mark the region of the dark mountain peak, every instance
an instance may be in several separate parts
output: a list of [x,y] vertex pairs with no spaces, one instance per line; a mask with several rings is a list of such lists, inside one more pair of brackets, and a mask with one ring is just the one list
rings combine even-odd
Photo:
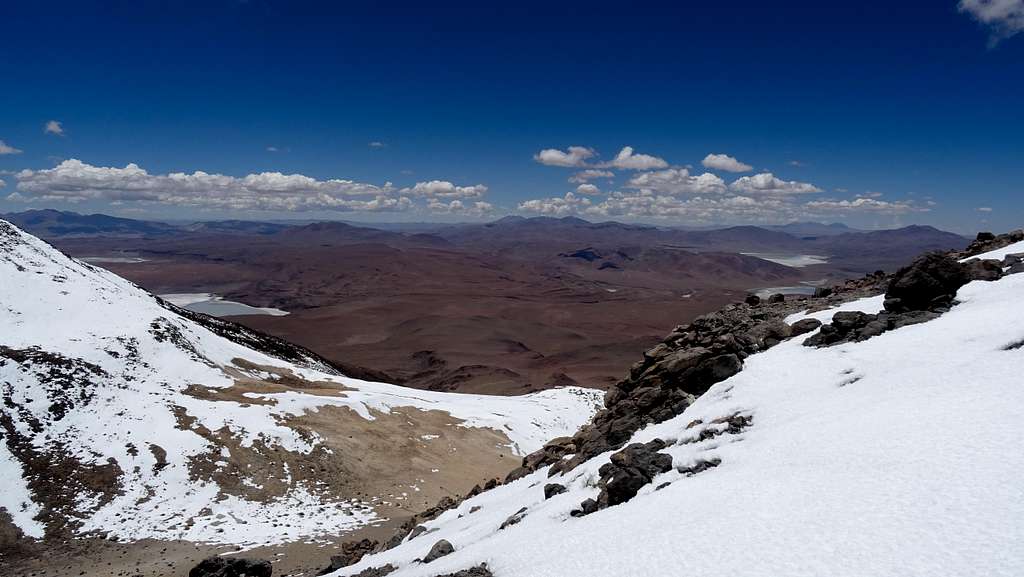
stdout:
[[3,216],[6,220],[35,235],[45,238],[53,238],[67,236],[159,236],[172,234],[180,230],[176,227],[162,222],[146,221],[118,217],[97,213],[85,215],[74,212],[49,209],[38,209],[15,213],[9,213]]

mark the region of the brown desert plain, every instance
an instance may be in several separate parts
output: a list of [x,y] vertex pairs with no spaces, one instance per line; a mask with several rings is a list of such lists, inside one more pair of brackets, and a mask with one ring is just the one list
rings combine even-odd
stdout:
[[[273,307],[290,312],[285,316],[250,315],[229,317],[235,321],[297,343],[351,369],[350,375],[422,388],[493,394],[519,394],[568,383],[604,389],[623,376],[638,356],[676,326],[766,287],[825,285],[883,267],[895,268],[923,250],[957,248],[966,243],[962,237],[927,227],[868,232],[805,225],[771,228],[746,227],[693,231],[611,223],[592,223],[574,218],[510,218],[479,225],[443,225],[407,232],[328,222],[289,226],[240,222],[204,223],[186,226],[155,225],[142,231],[74,226],[53,227],[54,215],[38,215],[33,228],[65,252],[77,257],[133,256],[136,262],[102,262],[103,266],[155,293],[209,293],[257,307]],[[820,256],[828,262],[795,268],[741,253]]]

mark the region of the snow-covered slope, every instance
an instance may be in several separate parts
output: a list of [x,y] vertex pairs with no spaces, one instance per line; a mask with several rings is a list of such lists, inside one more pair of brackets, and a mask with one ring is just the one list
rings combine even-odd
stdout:
[[[579,517],[569,515],[586,499],[598,497],[599,468],[610,461],[607,452],[562,475],[548,476],[548,467],[465,501],[424,525],[427,532],[333,574],[340,577],[391,564],[393,577],[425,577],[453,573],[483,564],[497,577],[667,575],[808,576],[1024,576],[1024,377],[1024,274],[1012,274],[993,282],[973,281],[958,290],[958,304],[935,320],[890,331],[864,341],[821,348],[804,347],[802,335],[746,359],[743,371],[715,385],[676,418],[637,431],[631,442],[665,441],[673,467],[653,478],[632,500]],[[419,562],[441,538],[453,544],[454,552],[428,563]],[[842,309],[877,313],[882,307],[881,296],[848,303]],[[1022,242],[980,258],[997,258],[1024,251]],[[544,499],[547,483],[563,484],[567,491]],[[731,429],[721,418],[748,417],[747,425]],[[521,521],[499,530],[504,521],[525,508]],[[839,309],[811,314],[826,321]]]
[[573,433],[600,406],[600,392],[577,388],[556,389],[522,397],[497,397],[429,392],[341,377],[311,355],[290,362],[224,338],[116,275],[71,258],[0,220],[0,476],[0,506],[23,532],[32,537],[99,531],[122,539],[159,538],[243,544],[287,541],[337,532],[371,522],[404,504],[425,485],[436,485],[434,477],[483,475],[486,469],[465,468],[459,450],[496,466],[504,456],[525,455],[553,437]]

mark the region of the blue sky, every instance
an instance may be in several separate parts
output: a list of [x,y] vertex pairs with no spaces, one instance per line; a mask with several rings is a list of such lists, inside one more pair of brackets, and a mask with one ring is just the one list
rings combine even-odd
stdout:
[[[1024,226],[1024,145],[1024,33],[1024,0],[952,0],[921,2],[761,2],[556,5],[552,3],[418,3],[204,2],[7,3],[0,8],[0,142],[0,211],[47,207],[155,218],[338,218],[373,221],[486,219],[514,212],[689,225],[773,222],[810,218],[872,227],[925,222],[961,232]],[[571,178],[588,168],[608,176]],[[635,156],[614,159],[628,145]]]

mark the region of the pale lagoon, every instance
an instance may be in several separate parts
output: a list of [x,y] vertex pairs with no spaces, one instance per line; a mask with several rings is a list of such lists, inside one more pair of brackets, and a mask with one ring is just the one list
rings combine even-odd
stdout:
[[220,296],[209,293],[171,293],[158,296],[177,306],[193,311],[219,317],[243,315],[258,315],[283,316],[290,313],[279,309],[267,307],[256,307],[233,301],[225,300]]
[[766,253],[758,253],[746,252],[741,254],[758,258],[793,268],[801,268],[814,265],[822,264],[826,264],[828,261],[827,257],[818,255],[806,255],[798,254],[794,255],[788,254]]

